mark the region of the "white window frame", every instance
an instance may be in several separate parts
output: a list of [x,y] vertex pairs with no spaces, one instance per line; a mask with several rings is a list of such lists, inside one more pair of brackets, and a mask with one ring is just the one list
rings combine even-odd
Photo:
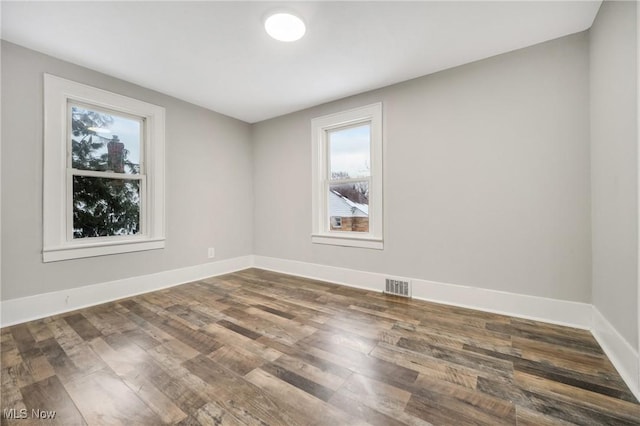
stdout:
[[[47,262],[165,248],[165,108],[44,73],[44,158],[43,181],[43,261]],[[110,111],[128,116],[139,117],[143,125],[143,145],[141,149],[141,162],[144,162],[145,176],[140,178],[141,204],[140,216],[141,232],[135,235],[74,239],[72,233],[72,214],[73,210],[72,177],[70,158],[70,128],[69,124],[70,104]],[[90,171],[82,173],[91,175]]]
[[[312,230],[311,239],[312,243],[376,249],[383,249],[383,160],[382,103],[376,103],[370,105],[312,119],[311,123],[312,131]],[[328,186],[330,181],[328,132],[367,123],[371,125],[371,142],[370,149],[371,161],[369,187],[369,232],[335,231],[330,230],[330,219],[328,209]]]

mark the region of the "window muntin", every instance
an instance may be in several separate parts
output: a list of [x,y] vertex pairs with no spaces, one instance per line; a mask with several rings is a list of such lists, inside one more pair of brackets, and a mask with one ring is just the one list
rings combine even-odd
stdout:
[[313,188],[312,200],[313,214],[312,242],[317,243],[355,246],[382,249],[382,128],[381,124],[382,110],[381,103],[318,118],[312,120]]

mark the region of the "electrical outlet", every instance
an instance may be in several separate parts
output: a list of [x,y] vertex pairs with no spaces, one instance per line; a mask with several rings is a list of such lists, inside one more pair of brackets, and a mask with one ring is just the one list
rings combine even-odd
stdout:
[[208,258],[214,258],[215,256],[215,249],[213,247],[209,247],[211,248],[208,248]]

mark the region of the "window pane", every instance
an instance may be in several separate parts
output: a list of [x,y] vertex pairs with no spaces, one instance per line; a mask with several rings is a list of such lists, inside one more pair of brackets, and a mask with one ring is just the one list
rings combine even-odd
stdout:
[[329,218],[329,227],[331,231],[369,232],[368,195],[369,185],[367,181],[353,183],[334,185],[329,186],[328,200]]
[[370,176],[370,124],[366,124],[353,127],[330,131],[328,133],[329,149],[330,179],[335,179],[358,178]]
[[106,171],[118,173],[140,174],[141,120],[126,117],[100,111],[96,111],[77,106],[71,106],[71,133],[72,167],[83,170]]
[[73,238],[80,238],[123,235],[134,235],[140,233],[140,180],[112,179],[82,176],[73,176]]

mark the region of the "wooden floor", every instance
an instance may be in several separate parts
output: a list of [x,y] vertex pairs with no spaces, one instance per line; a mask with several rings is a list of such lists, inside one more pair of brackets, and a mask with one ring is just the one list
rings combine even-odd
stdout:
[[[640,424],[640,407],[589,332],[454,307],[406,299],[252,269],[2,329],[2,416],[27,417],[26,421],[2,419],[2,424],[125,425],[179,424],[184,425],[357,425],[539,425],[560,424],[619,425]],[[35,420],[33,409],[45,416],[55,410],[55,420]]]

